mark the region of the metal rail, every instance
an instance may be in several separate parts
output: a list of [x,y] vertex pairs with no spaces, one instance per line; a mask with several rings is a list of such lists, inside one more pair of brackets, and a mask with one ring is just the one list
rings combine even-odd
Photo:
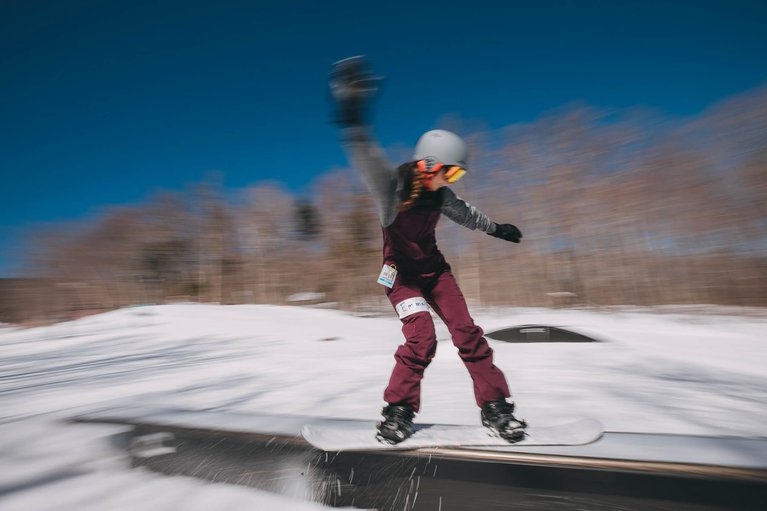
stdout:
[[465,510],[488,509],[617,509],[693,511],[735,509],[754,510],[762,508],[767,499],[767,470],[758,466],[733,466],[685,462],[648,461],[577,455],[462,448],[421,449],[409,451],[372,451],[325,453],[314,449],[298,436],[222,429],[215,427],[162,424],[149,420],[112,417],[79,418],[79,422],[104,422],[130,425],[134,428],[124,439],[124,445],[131,454],[133,464],[167,474],[183,474],[213,481],[250,486],[299,498],[319,501],[329,505],[385,509],[419,509]]

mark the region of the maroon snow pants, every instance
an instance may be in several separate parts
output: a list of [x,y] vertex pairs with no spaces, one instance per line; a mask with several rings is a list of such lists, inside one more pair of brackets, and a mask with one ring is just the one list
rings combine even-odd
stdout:
[[[451,272],[446,271],[433,279],[421,282],[416,281],[402,284],[398,278],[393,288],[387,290],[387,296],[397,311],[397,305],[409,299],[422,297],[446,324],[461,358],[469,372],[473,382],[475,396],[478,407],[489,401],[503,399],[510,396],[506,380],[501,370],[493,364],[493,352],[483,335],[482,329],[476,325],[470,315],[464,298]],[[429,312],[419,311],[405,315],[398,311],[403,325],[402,330],[407,342],[398,348],[394,356],[396,363],[384,394],[384,400],[389,403],[408,403],[418,412],[420,405],[420,384],[425,370],[435,355],[437,343],[434,323]]]

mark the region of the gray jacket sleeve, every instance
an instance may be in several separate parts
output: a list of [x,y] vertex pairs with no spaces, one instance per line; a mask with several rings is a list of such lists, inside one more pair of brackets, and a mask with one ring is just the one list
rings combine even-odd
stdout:
[[492,221],[482,212],[459,197],[449,187],[443,187],[443,203],[441,211],[446,217],[458,224],[473,230],[480,230],[490,234],[495,232],[496,224]]
[[355,169],[362,175],[368,189],[376,204],[381,225],[385,227],[391,224],[397,216],[399,207],[398,192],[398,170],[389,163],[365,126],[353,126],[342,129],[342,143],[347,156]]

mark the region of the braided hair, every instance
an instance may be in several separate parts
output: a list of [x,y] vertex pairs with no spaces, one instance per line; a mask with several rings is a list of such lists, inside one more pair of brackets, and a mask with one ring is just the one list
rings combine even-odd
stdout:
[[443,164],[430,160],[424,159],[404,164],[399,168],[400,172],[404,173],[405,186],[403,191],[407,193],[399,207],[400,212],[405,211],[413,207],[413,206],[421,195],[428,182],[443,168]]

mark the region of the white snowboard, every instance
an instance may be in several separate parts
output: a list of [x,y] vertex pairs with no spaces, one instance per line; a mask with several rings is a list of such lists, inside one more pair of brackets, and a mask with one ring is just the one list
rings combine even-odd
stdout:
[[376,440],[376,422],[338,420],[314,424],[306,424],[302,429],[302,436],[316,448],[326,451],[381,450],[403,450],[430,447],[505,446],[578,445],[591,443],[599,439],[603,433],[603,425],[595,419],[586,418],[567,423],[551,426],[529,425],[525,439],[512,444],[494,435],[486,427],[431,424],[415,424],[414,435],[399,444],[391,445]]

